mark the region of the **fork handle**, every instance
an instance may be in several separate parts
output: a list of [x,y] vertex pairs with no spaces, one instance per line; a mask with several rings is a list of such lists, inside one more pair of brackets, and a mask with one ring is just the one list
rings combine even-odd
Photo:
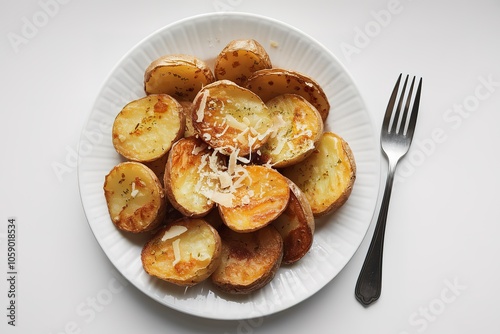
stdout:
[[355,287],[355,295],[357,300],[362,304],[367,306],[374,302],[380,297],[382,284],[382,271],[383,249],[385,230],[388,211],[394,177],[395,165],[390,164],[383,197],[373,237],[366,257]]

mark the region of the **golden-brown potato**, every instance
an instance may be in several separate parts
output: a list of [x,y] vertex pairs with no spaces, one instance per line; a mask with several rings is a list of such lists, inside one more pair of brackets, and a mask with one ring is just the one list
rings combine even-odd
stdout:
[[300,188],[291,181],[287,179],[291,191],[288,205],[285,210],[272,224],[282,236],[284,245],[284,253],[282,263],[287,264],[291,264],[296,262],[302,258],[309,250],[312,245],[315,228],[315,220],[309,202]]
[[194,219],[182,218],[171,223],[157,232],[154,237],[147,242],[144,246],[141,255],[143,267],[148,274],[163,280],[182,286],[192,286],[208,278],[219,265],[221,257],[221,240],[219,234],[212,226],[202,219]]
[[213,74],[208,65],[203,61],[193,56],[182,54],[171,54],[159,58],[152,62],[145,71],[144,80],[144,87],[146,94],[168,94],[180,101],[192,101],[200,89],[211,82],[215,81]]
[[218,207],[222,218],[225,224],[234,231],[243,232],[252,232],[265,226],[280,215],[285,209],[288,203],[290,191],[286,178],[274,169],[256,165],[245,166],[246,176],[242,181],[239,187],[235,189],[233,202],[231,206],[219,205]]
[[257,71],[247,79],[246,87],[261,97],[264,103],[275,97],[286,93],[290,93],[300,95],[310,102],[318,110],[324,122],[329,114],[330,105],[325,93],[319,84],[311,78],[303,74],[294,71],[276,68],[266,69]]
[[112,134],[113,144],[117,152],[126,158],[133,161],[146,162],[157,160],[168,152],[173,142],[182,136],[184,130],[185,118],[182,111],[182,107],[175,99],[168,95],[162,94],[150,95],[131,102],[126,105],[115,118],[112,130]]
[[182,138],[175,143],[169,153],[166,166],[165,165],[164,186],[168,199],[174,207],[187,217],[201,217],[207,214],[213,207],[215,203],[212,199],[213,195],[219,188],[219,181],[217,175],[224,165],[224,161],[221,156],[209,148],[204,142],[197,138],[193,137]]
[[212,275],[211,280],[218,288],[227,293],[240,294],[247,294],[262,288],[272,280],[280,266],[283,253],[283,242],[281,237],[274,227],[269,225],[254,232],[248,233],[237,233],[227,228],[223,228],[219,231],[222,241],[221,263]]
[[142,163],[132,162],[123,162],[114,167],[106,176],[103,188],[110,217],[115,226],[122,230],[135,233],[152,230],[158,226],[164,218],[166,209],[164,192],[160,182],[154,172]]
[[303,161],[295,165],[283,169],[282,173],[296,184],[305,194],[311,206],[312,212],[316,217],[333,212],[342,206],[350,196],[356,176],[356,166],[353,154],[347,142],[339,136],[331,132],[325,132],[311,155]]
[[260,43],[253,39],[240,39],[229,42],[216,58],[214,73],[217,80],[222,80],[224,79],[232,81],[241,86],[243,86],[250,75],[255,71],[273,67],[269,56]]
[[315,144],[320,138],[323,132],[323,122],[321,116],[314,106],[301,96],[293,94],[282,94],[270,100],[266,103],[271,115],[275,120],[279,118],[280,123],[276,131],[260,149],[260,154],[256,159],[261,163],[269,163],[276,168],[280,168],[292,165],[301,161],[307,157],[315,148]]
[[247,89],[243,88],[228,80],[220,80],[204,87],[195,98],[192,118],[193,126],[201,138],[212,147],[229,156],[232,152],[237,151],[239,156],[244,156],[258,149],[267,140],[271,133],[272,121],[267,107],[257,95]]

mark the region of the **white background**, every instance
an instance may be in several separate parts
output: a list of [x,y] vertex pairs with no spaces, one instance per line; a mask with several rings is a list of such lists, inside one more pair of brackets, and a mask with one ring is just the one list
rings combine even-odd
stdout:
[[[1,140],[0,207],[0,332],[5,333],[288,333],[387,333],[496,333],[497,300],[500,296],[500,243],[499,178],[497,173],[499,161],[500,123],[500,1],[432,1],[428,0],[372,1],[301,1],[219,0],[174,2],[162,0],[134,1],[31,0],[27,1],[1,0],[0,23]],[[353,291],[373,230],[373,223],[358,251],[340,274],[314,296],[288,310],[263,318],[238,321],[218,321],[190,316],[160,305],[127,283],[114,269],[97,243],[86,220],[79,196],[75,159],[80,133],[102,84],[117,61],[139,41],[165,25],[193,15],[228,10],[261,14],[290,24],[310,35],[336,54],[352,75],[364,99],[377,132],[395,79],[400,72],[421,75],[424,81],[419,120],[412,149],[400,168],[394,188],[386,234],[383,291],[380,300],[366,309],[355,300]],[[18,267],[16,328],[7,324],[7,220],[10,216],[17,218]],[[64,174],[53,168],[65,165]],[[37,23],[36,31],[25,26]],[[385,173],[385,162],[382,158],[382,177]]]

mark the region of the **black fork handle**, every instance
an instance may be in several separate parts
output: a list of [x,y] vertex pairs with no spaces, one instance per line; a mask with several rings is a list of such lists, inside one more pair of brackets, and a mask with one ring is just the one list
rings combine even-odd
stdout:
[[389,170],[387,178],[383,197],[379,214],[375,228],[373,237],[366,257],[355,287],[355,295],[357,300],[362,304],[367,306],[374,302],[380,297],[382,285],[382,268],[384,237],[389,206],[396,164],[389,164]]

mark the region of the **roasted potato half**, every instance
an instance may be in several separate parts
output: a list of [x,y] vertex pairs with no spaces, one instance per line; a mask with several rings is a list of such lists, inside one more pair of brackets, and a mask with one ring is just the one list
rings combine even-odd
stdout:
[[191,217],[201,217],[205,215],[212,209],[215,204],[211,199],[219,187],[219,181],[217,175],[224,165],[224,160],[222,156],[208,147],[204,142],[197,138],[193,137],[182,138],[175,143],[169,153],[165,168],[164,179],[164,185],[167,197],[171,204],[179,211],[186,216]]
[[229,155],[235,151],[241,156],[247,155],[261,147],[271,134],[272,121],[267,107],[258,96],[249,90],[238,85],[228,80],[220,80],[204,87],[195,98],[192,117],[193,126],[201,138],[212,147],[219,149],[222,153]]
[[175,99],[168,95],[162,94],[156,94],[147,96],[129,103],[125,106],[115,118],[112,129],[112,136],[113,144],[117,152],[126,158],[130,160],[142,162],[148,162],[156,160],[160,158],[168,152],[173,142],[183,135],[185,123],[185,119],[182,107]]
[[247,294],[262,288],[272,280],[280,266],[283,253],[283,242],[281,236],[274,227],[269,225],[254,232],[248,233],[241,233],[235,232],[227,228],[223,228],[219,231],[222,241],[221,263],[211,277],[212,282],[221,290],[228,293],[237,294]]
[[283,94],[269,100],[266,104],[274,120],[279,120],[279,124],[276,131],[260,149],[260,154],[256,159],[261,163],[271,163],[273,167],[280,168],[295,164],[306,158],[311,151],[315,148],[315,144],[320,138],[323,132],[323,122],[321,116],[315,107],[300,95],[292,94]]
[[302,96],[312,104],[317,109],[321,116],[324,122],[329,114],[330,105],[325,93],[319,84],[311,78],[298,72],[279,68],[273,68],[271,69],[265,69],[257,71],[250,76],[247,80],[246,87],[261,97],[264,103],[275,97],[287,93],[297,94]]
[[123,162],[114,167],[106,176],[103,188],[108,209],[111,219],[115,226],[121,230],[136,233],[152,230],[161,224],[165,216],[166,208],[164,191],[158,178],[151,169],[141,163],[133,162]]
[[249,76],[258,70],[269,68],[272,68],[272,64],[268,54],[262,45],[253,39],[241,39],[237,40],[233,40],[227,44],[217,57],[215,62],[214,73],[217,80],[222,80],[224,79],[232,81],[241,86],[245,84]]
[[203,61],[194,56],[182,54],[166,55],[155,60],[147,67],[144,77],[144,87],[146,94],[168,94],[180,101],[192,101],[200,89],[204,86],[216,80],[209,66]]
[[312,245],[315,228],[315,220],[309,203],[306,197],[299,187],[291,181],[287,179],[288,184],[291,190],[289,203],[285,210],[272,224],[282,236],[284,245],[284,253],[282,261],[283,264],[291,264],[296,262],[305,256]]
[[221,257],[221,240],[217,231],[212,226],[202,219],[194,219],[182,218],[171,223],[157,232],[144,246],[141,254],[141,258],[144,270],[150,275],[169,282],[182,286],[192,286],[208,278],[219,265]]
[[241,232],[252,232],[265,226],[280,215],[285,209],[288,203],[290,191],[287,181],[280,173],[273,169],[257,165],[245,166],[246,173],[246,177],[242,180],[240,185],[235,189],[233,202],[231,206],[219,205],[218,207],[222,218],[225,224],[234,231]]
[[333,212],[342,206],[346,201],[350,195],[356,178],[356,166],[353,154],[347,142],[339,136],[331,132],[325,132],[318,143],[316,149],[303,161],[295,165],[283,169],[282,173],[296,184],[304,193],[310,203],[313,214],[317,217]]

